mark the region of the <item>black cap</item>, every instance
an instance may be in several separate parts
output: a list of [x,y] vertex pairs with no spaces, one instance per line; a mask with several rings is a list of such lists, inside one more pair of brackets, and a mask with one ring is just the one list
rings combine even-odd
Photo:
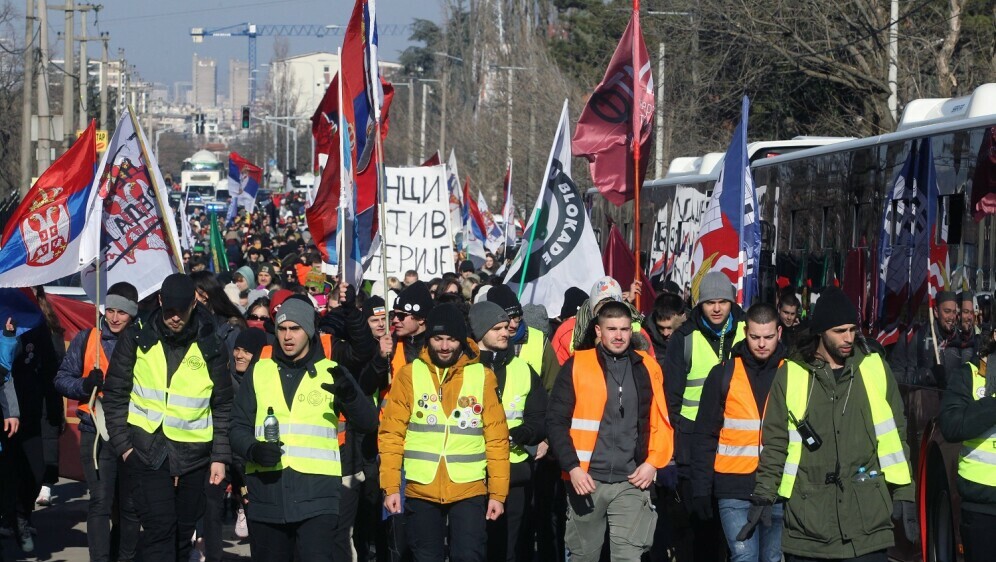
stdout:
[[262,330],[258,328],[254,328],[250,327],[239,332],[234,343],[234,348],[241,348],[253,355],[254,359],[260,355],[262,348],[266,345],[267,337],[266,333]]
[[438,335],[447,335],[463,343],[467,338],[467,328],[463,314],[458,307],[453,304],[446,303],[434,307],[426,320],[426,337],[430,337]]
[[497,285],[487,292],[487,301],[495,303],[502,307],[511,318],[520,317],[524,314],[521,304],[513,291],[506,285]]
[[420,318],[426,318],[433,307],[434,302],[427,285],[421,281],[417,281],[404,289],[395,301],[393,308],[396,311],[408,313]]
[[461,272],[474,272],[475,268],[473,262],[469,260],[465,260],[460,263],[459,270]]
[[832,328],[848,324],[856,324],[858,320],[858,312],[855,306],[847,296],[839,288],[831,287],[824,290],[815,304],[811,322],[811,329],[813,333],[821,333]]
[[571,287],[564,292],[564,300],[560,314],[561,321],[576,315],[578,310],[588,298],[588,293],[577,287]]
[[365,299],[362,306],[362,314],[365,319],[368,319],[376,315],[385,315],[385,301],[380,295],[375,295]]
[[195,299],[195,283],[189,276],[181,273],[174,273],[165,278],[161,286],[160,295],[163,310],[174,311],[187,311],[191,306]]

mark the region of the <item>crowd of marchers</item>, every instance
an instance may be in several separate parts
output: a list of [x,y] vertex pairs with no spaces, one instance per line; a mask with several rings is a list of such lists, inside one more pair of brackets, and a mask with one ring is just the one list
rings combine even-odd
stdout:
[[739,307],[731,279],[717,270],[702,276],[694,301],[671,282],[661,282],[649,316],[639,313],[640,283],[624,288],[611,277],[566,291],[561,311],[522,302],[501,276],[511,257],[490,255],[480,268],[457,255],[458,271],[424,282],[415,271],[358,288],[327,274],[298,213],[270,206],[225,228],[222,249],[207,246],[207,217],[190,217],[195,243],[183,253],[185,272],[165,276],[160,290],[144,300],[127,281],[107,288],[99,322],[67,342],[42,289],[34,291],[48,322],[20,334],[9,319],[0,338],[1,532],[30,554],[39,540],[30,520],[35,504],[59,506],[57,437],[65,422],[61,397],[79,401],[80,459],[89,492],[86,526],[91,561],[221,561],[228,521],[258,561],[516,561],[551,560],[797,562],[813,560],[884,561],[899,534],[915,545],[921,538],[900,382],[944,387],[940,425],[947,440],[963,444],[958,466],[961,535],[966,561],[987,560],[987,536],[996,530],[996,375],[986,370],[996,346],[992,326],[978,326],[973,294],[938,292],[930,320],[888,351],[861,335],[857,309],[844,293],[830,286],[805,308],[791,287],[778,292],[776,302]]

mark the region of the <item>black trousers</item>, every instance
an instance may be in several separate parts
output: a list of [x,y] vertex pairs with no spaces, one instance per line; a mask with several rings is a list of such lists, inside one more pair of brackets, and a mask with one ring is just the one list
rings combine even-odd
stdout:
[[382,511],[381,491],[379,485],[379,477],[376,465],[373,465],[371,470],[365,470],[366,480],[361,484],[359,502],[356,516],[353,527],[353,542],[357,555],[357,562],[367,562],[373,558],[369,554],[371,545],[375,545],[379,552],[381,547],[378,529],[381,521]]
[[[689,523],[692,536],[692,561],[697,562],[713,562],[719,560],[726,560],[727,550],[725,535],[717,511],[711,519],[702,520],[689,513]],[[688,512],[692,496],[692,487],[691,480],[679,479],[679,498],[683,509]]]
[[4,484],[0,488],[2,495],[0,499],[0,510],[7,525],[14,526],[17,519],[24,519],[29,521],[41,486],[45,467],[43,452],[43,439],[38,425],[25,427],[22,419],[21,429],[11,438],[7,438],[5,432],[0,431],[0,448],[0,474],[4,475]]
[[[96,433],[81,431],[80,459],[90,496],[87,515],[87,538],[91,562],[108,562],[112,560],[135,560],[140,526],[132,495],[125,490],[124,477],[118,470],[123,470],[123,462]],[[94,466],[93,447],[98,439],[97,466]],[[117,555],[112,558],[113,544],[117,542]]]
[[992,538],[996,532],[996,516],[984,513],[962,509],[961,514],[960,530],[964,551],[964,562],[985,562],[992,560],[993,554]]
[[297,560],[312,562],[349,562],[351,558],[337,558],[329,547],[328,540],[330,531],[336,527],[338,516],[333,514],[314,516],[304,521],[282,524],[254,521],[250,521],[250,541],[252,562],[290,562]]
[[143,530],[140,542],[140,559],[144,562],[172,562],[188,560],[191,548],[191,539],[197,522],[203,515],[205,507],[205,482],[209,470],[207,466],[179,477],[174,486],[174,478],[170,473],[167,460],[160,469],[152,469],[135,457],[134,451],[126,463],[129,483]]
[[339,511],[335,528],[331,530],[332,538],[330,546],[335,560],[352,560],[352,531],[359,505],[361,483],[354,479],[348,487],[344,484],[341,489],[339,501]]
[[487,521],[488,549],[488,554],[487,558],[489,562],[513,562],[517,561],[527,562],[532,559],[532,541],[524,539],[523,528],[529,528],[527,508],[531,503],[533,490],[531,482],[524,485],[510,487],[504,507],[504,514],[495,521]]
[[205,476],[204,485],[205,505],[202,525],[206,562],[221,562],[223,555],[223,523],[225,508],[225,492],[231,480],[230,467],[226,467],[226,478],[216,485],[210,484],[210,470]]
[[533,524],[527,527],[525,540],[532,548],[534,532],[538,560],[561,561],[565,559],[566,548],[564,544],[564,538],[566,530],[566,494],[559,464],[549,456],[536,462],[533,480]]
[[789,554],[784,554],[786,562],[888,562],[887,552],[882,550],[851,558],[841,559],[821,559],[797,556]]
[[[406,531],[405,514],[387,516],[380,524],[377,543],[377,562],[411,562],[413,558]],[[407,499],[405,505],[407,509]]]
[[438,562],[446,559],[444,546],[448,529],[449,562],[484,562],[486,555],[487,531],[485,518],[488,500],[486,496],[480,495],[450,504],[441,504],[410,498],[406,500],[404,517],[409,544],[412,550],[414,562]]

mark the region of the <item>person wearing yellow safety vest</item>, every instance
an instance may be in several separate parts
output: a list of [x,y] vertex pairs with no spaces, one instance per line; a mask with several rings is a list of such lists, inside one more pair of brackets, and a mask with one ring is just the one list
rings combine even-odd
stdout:
[[706,381],[695,427],[692,456],[693,491],[692,510],[701,519],[712,519],[714,506],[718,504],[718,513],[731,555],[730,562],[780,562],[782,557],[781,542],[783,507],[777,503],[772,510],[772,524],[762,528],[745,542],[736,539],[748,515],[761,446],[761,425],[767,397],[779,365],[785,357],[786,349],[779,341],[782,332],[776,309],[768,303],[754,303],[747,312],[744,325],[746,338],[735,346],[730,360],[713,368]]
[[[270,359],[261,359],[241,384],[234,408],[232,431],[233,450],[246,459],[246,481],[249,499],[248,519],[253,560],[271,562],[296,560],[335,561],[351,560],[351,555],[329,539],[339,517],[343,475],[338,436],[339,414],[343,413],[356,431],[369,432],[376,428],[376,409],[364,396],[347,370],[325,356],[316,329],[316,314],[313,305],[294,296],[284,301],[275,317],[277,344]],[[278,420],[279,442],[265,441],[264,423],[270,411]]]
[[782,548],[787,562],[808,561],[814,559],[871,562],[887,561],[886,549],[894,545],[892,518],[902,518],[903,529],[911,543],[918,539],[908,447],[905,442],[906,426],[902,399],[890,368],[879,353],[872,352],[857,332],[858,310],[841,290],[831,287],[821,293],[811,318],[811,336],[799,339],[789,359],[779,367],[769,394],[762,426],[762,448],[748,519],[736,539],[745,541],[762,521],[769,522],[771,506],[776,502],[785,502]]
[[[449,560],[456,562],[484,562],[487,542],[486,522],[501,517],[509,488],[509,434],[503,407],[499,401],[495,374],[480,364],[478,346],[468,338],[463,316],[455,305],[443,304],[435,306],[426,320],[427,345],[418,359],[405,366],[398,372],[383,412],[378,441],[381,458],[380,478],[385,497],[384,506],[390,514],[403,514],[408,542],[416,562],[444,560],[444,544],[449,544]],[[402,468],[406,479],[403,504],[401,499]]]
[[160,293],[161,308],[139,329],[132,327],[120,337],[109,363],[104,385],[103,404],[111,448],[125,461],[125,471],[142,527],[139,558],[148,561],[174,562],[188,559],[194,525],[203,514],[205,505],[204,482],[219,483],[225,478],[225,465],[232,461],[228,434],[232,400],[232,383],[228,362],[228,350],[218,336],[210,312],[196,302],[194,281],[187,275],[176,273],[165,278]]
[[523,359],[514,356],[509,344],[509,322],[507,313],[495,303],[485,301],[474,304],[470,309],[469,316],[472,336],[478,342],[481,363],[495,373],[499,398],[504,409],[510,436],[510,486],[503,517],[488,523],[488,559],[492,562],[508,562],[533,560],[532,534],[522,530],[532,528],[533,520],[529,512],[533,496],[533,459],[538,456],[537,447],[546,437],[545,422],[547,395],[537,374]]
[[547,338],[542,331],[536,327],[528,326],[523,318],[523,308],[514,291],[508,285],[498,285],[491,288],[487,293],[486,300],[496,304],[503,308],[509,317],[510,342],[517,357],[521,358],[537,372],[547,388],[551,388],[560,368],[560,364]]
[[996,333],[991,327],[983,331],[978,340],[978,357],[955,371],[947,374],[947,386],[942,399],[939,426],[946,441],[963,444],[959,458],[957,485],[961,501],[960,531],[964,552],[965,562],[975,562],[991,560],[993,556],[992,538],[996,528],[996,427]]
[[[88,403],[93,392],[97,390],[96,400],[100,399],[108,364],[119,338],[131,324],[137,322],[138,308],[138,292],[134,286],[126,282],[119,282],[111,286],[103,300],[104,312],[98,327],[81,331],[72,339],[54,380],[55,389],[65,397],[78,401],[77,412],[80,434],[80,459],[90,496],[87,506],[87,538],[90,560],[94,562],[106,562],[113,559],[130,560],[135,559],[139,533],[139,523],[130,494],[119,494],[119,467],[123,463],[99,432]],[[115,534],[119,537],[117,553],[112,553],[111,528],[113,518]],[[119,507],[116,514],[111,509],[116,503]]]
[[[735,289],[727,276],[718,269],[704,275],[699,285],[696,305],[676,332],[672,332],[661,366],[667,378],[666,396],[670,418],[675,427],[675,461],[678,482],[677,495],[686,511],[677,513],[676,526],[690,526],[692,558],[697,561],[711,562],[720,558],[724,550],[724,534],[717,518],[699,519],[698,514],[687,512],[695,493],[692,489],[691,458],[693,434],[703,387],[712,368],[728,360],[734,345],[743,339],[743,310],[736,303]],[[671,480],[670,475],[665,475],[665,480]]]

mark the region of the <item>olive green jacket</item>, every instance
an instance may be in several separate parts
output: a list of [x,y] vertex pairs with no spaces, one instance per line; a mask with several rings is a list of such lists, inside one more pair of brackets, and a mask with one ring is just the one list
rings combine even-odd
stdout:
[[[809,557],[846,559],[889,548],[893,543],[892,500],[914,501],[913,485],[893,487],[880,475],[865,482],[856,482],[852,479],[863,465],[867,472],[880,471],[876,450],[877,444],[867,395],[857,368],[865,354],[856,346],[853,355],[846,361],[843,373],[837,381],[828,365],[820,360],[811,365],[800,362],[815,378],[806,413],[792,412],[800,421],[805,414],[822,441],[822,446],[812,453],[803,447],[795,486],[786,504],[782,540],[784,552]],[[769,396],[762,426],[762,449],[754,492],[756,496],[775,500],[782,476],[787,452],[789,424],[785,398],[788,366],[784,364],[778,368]],[[907,460],[909,455],[903,403],[896,383],[888,364],[884,363],[888,381],[886,397],[891,406]],[[840,484],[827,484],[828,474],[838,473]]]

